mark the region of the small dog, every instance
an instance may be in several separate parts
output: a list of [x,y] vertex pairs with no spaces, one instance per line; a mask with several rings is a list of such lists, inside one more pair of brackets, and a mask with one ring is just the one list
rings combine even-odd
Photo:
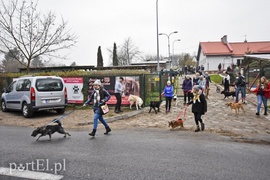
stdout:
[[227,98],[229,98],[231,96],[234,98],[236,96],[235,91],[229,92],[221,91],[221,94],[224,94],[224,99]]
[[232,109],[235,109],[236,114],[239,113],[239,109],[241,108],[245,114],[245,111],[241,102],[235,103],[237,102],[230,102],[225,104],[230,107],[230,114],[232,111]]
[[57,125],[50,125],[39,127],[33,131],[31,136],[36,137],[39,133],[40,135],[36,141],[38,141],[40,137],[44,136],[49,135],[49,140],[51,140],[51,135],[56,132],[61,133],[59,134],[63,134],[65,135],[64,137],[65,139],[66,135],[72,136],[67,132],[66,132],[59,121],[60,120],[56,121]]
[[184,128],[183,121],[180,117],[178,120],[169,121],[168,124],[170,125],[167,127],[171,127],[171,129],[173,129],[179,126],[183,128]]
[[[149,114],[153,108],[156,114],[158,113],[156,112],[160,112],[160,105],[162,101],[150,101],[150,107]],[[157,111],[156,109],[157,107]]]
[[132,109],[132,105],[135,103],[137,111],[139,108],[140,110],[143,104],[143,100],[138,96],[137,96],[130,94],[128,100],[130,104],[130,109]]
[[179,105],[178,104],[178,100],[179,102],[177,95],[174,95],[173,100],[175,102],[175,106]]

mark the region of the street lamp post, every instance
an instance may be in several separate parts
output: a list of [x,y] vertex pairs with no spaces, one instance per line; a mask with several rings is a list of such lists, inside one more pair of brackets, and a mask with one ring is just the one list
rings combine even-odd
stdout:
[[172,56],[174,60],[174,42],[177,41],[181,41],[181,39],[177,39],[173,41],[172,52]]
[[157,67],[158,75],[160,73],[160,69],[159,56],[159,37],[158,22],[158,0],[156,0],[156,24],[157,28],[156,26],[157,34]]
[[171,32],[169,35],[165,33],[159,33],[159,35],[166,35],[168,39],[168,52],[170,64],[171,67],[171,63],[170,52],[170,35],[177,33],[179,32],[177,31],[173,31],[175,32]]

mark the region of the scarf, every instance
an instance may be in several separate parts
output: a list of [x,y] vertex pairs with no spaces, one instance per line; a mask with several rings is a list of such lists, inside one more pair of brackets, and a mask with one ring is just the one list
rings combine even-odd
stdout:
[[200,102],[200,98],[201,90],[197,91],[199,92],[194,92],[193,95],[193,102],[195,105],[197,99],[199,103]]
[[95,91],[94,96],[94,104],[97,106],[100,101],[100,94],[99,90],[93,90]]

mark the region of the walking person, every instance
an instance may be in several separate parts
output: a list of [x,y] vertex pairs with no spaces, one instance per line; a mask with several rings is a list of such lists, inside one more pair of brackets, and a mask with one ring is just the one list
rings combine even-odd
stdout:
[[114,112],[116,113],[123,112],[121,109],[122,98],[123,88],[122,81],[123,83],[124,79],[123,77],[119,77],[118,81],[116,81],[115,85],[115,89],[114,91],[117,102],[116,103]]
[[161,95],[164,96],[165,96],[166,100],[166,106],[165,104],[166,109],[166,113],[170,112],[171,106],[171,102],[174,95],[174,88],[171,84],[171,81],[167,81],[167,85],[165,86],[164,90]]
[[235,94],[236,92],[236,104],[239,100],[239,92],[241,92],[242,102],[245,103],[245,88],[246,84],[244,78],[245,80],[245,77],[241,75],[240,71],[237,75],[235,83],[236,90]]
[[184,95],[184,105],[188,102],[190,102],[192,87],[192,81],[191,79],[187,74],[183,82],[182,87]]
[[103,134],[108,134],[111,130],[107,123],[103,117],[103,113],[100,107],[101,106],[105,104],[110,98],[111,96],[101,85],[101,84],[100,80],[96,80],[93,84],[93,90],[89,98],[83,105],[84,106],[89,105],[90,102],[94,103],[93,104],[94,118],[93,129],[91,133],[88,134],[91,136],[95,136],[95,134],[97,130],[98,124],[98,120],[103,124],[106,130],[107,131]]
[[229,92],[230,90],[230,76],[228,72],[229,71],[224,71],[223,74],[225,75],[219,74],[223,79],[222,81],[224,86],[224,90],[225,92]]
[[267,104],[267,100],[270,96],[270,84],[268,80],[263,76],[262,76],[258,82],[255,90],[252,91],[255,92],[257,96],[257,101],[258,105],[257,106],[257,110],[256,115],[259,116],[260,114],[260,109],[263,102],[264,106],[264,115],[268,115],[267,110],[268,109]]
[[206,89],[205,92],[206,90],[205,97],[207,99],[208,99],[209,91],[210,91],[210,87],[211,79],[207,71],[205,74],[206,85]]
[[[196,126],[195,132],[199,132],[201,130],[203,131],[205,129],[205,125],[201,117],[203,115],[207,112],[207,103],[205,97],[202,92],[199,85],[195,85],[193,88],[193,95],[192,93],[193,98],[192,101],[189,102],[188,105],[192,104],[192,112],[194,115],[195,122]],[[201,125],[201,129],[199,126],[199,121]]]
[[222,73],[221,72],[221,63],[219,63],[218,68],[218,74]]

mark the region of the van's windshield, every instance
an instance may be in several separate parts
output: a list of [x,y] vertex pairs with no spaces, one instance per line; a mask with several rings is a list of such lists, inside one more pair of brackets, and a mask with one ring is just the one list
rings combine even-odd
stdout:
[[59,79],[37,79],[36,84],[36,89],[39,91],[62,91],[63,89],[63,84],[61,80]]

